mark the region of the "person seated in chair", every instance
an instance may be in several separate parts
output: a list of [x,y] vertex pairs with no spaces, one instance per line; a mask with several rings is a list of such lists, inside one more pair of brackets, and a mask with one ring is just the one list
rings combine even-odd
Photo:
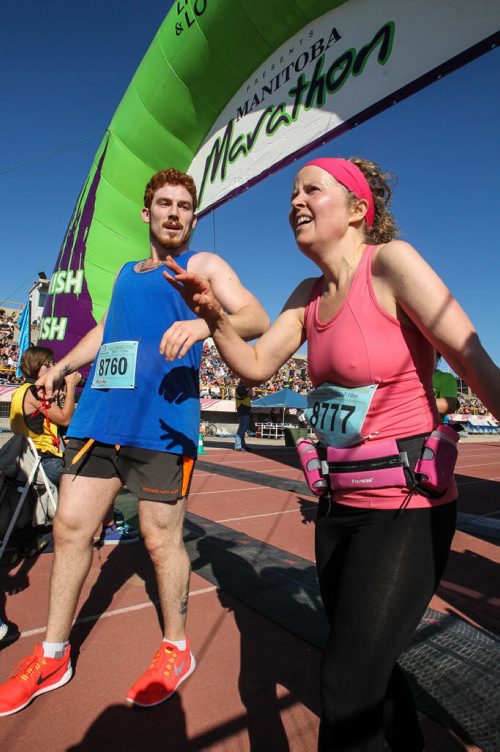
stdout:
[[[40,456],[43,469],[51,482],[58,488],[64,464],[62,439],[58,428],[66,428],[69,424],[76,407],[75,390],[82,376],[78,371],[65,376],[64,398],[41,399],[34,382],[53,366],[55,361],[54,354],[50,348],[31,346],[22,355],[20,368],[27,381],[13,393],[10,414],[10,425],[13,432],[31,438]],[[125,524],[121,512],[115,509],[115,514],[103,527],[101,538],[102,543],[136,542],[139,538],[138,531]]]
[[54,365],[54,354],[49,348],[32,346],[25,351],[21,360],[21,370],[27,381],[12,394],[10,417],[11,430],[15,433],[24,435],[32,439],[41,458],[41,464],[49,480],[58,487],[63,465],[63,454],[58,427],[67,427],[75,410],[75,389],[82,376],[78,372],[67,376],[65,380],[65,395],[64,404],[57,399],[40,400],[34,383],[38,377]]

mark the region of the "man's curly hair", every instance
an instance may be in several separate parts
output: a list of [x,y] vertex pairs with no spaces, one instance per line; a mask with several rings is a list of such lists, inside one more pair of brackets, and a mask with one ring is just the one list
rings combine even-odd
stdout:
[[146,186],[144,196],[144,207],[148,208],[151,206],[154,194],[156,191],[165,185],[181,185],[185,187],[191,195],[193,200],[193,211],[196,211],[197,205],[197,193],[195,184],[192,177],[171,167],[169,167],[153,175]]

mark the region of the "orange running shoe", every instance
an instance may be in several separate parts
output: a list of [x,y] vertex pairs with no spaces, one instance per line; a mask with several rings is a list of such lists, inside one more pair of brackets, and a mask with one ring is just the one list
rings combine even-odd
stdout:
[[142,707],[152,707],[163,702],[173,695],[181,683],[195,670],[196,662],[190,650],[189,643],[186,639],[186,651],[179,651],[177,647],[169,642],[163,641],[159,649],[154,656],[152,664],[148,669],[132,686],[127,695],[127,700],[135,705]]
[[72,676],[72,668],[70,660],[70,647],[69,644],[62,658],[58,659],[54,658],[44,657],[42,645],[36,644],[33,654],[23,659],[14,670],[7,682],[0,686],[0,716],[6,716],[17,712],[25,707],[37,696],[57,688],[69,682]]

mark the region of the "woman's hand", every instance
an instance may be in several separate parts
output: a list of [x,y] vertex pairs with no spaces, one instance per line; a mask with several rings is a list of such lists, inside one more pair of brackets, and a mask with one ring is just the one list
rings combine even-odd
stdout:
[[169,256],[166,260],[166,264],[175,274],[171,275],[164,270],[163,275],[170,285],[177,290],[191,310],[197,315],[205,320],[210,327],[215,326],[224,316],[224,311],[218,300],[214,294],[209,282],[201,276],[188,272],[181,268],[173,258]]

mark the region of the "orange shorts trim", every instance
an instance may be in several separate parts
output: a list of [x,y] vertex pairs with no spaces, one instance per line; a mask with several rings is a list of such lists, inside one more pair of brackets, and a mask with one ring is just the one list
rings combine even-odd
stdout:
[[184,497],[186,496],[189,490],[193,472],[194,468],[195,461],[192,457],[183,456],[183,479],[182,483],[181,496]]

